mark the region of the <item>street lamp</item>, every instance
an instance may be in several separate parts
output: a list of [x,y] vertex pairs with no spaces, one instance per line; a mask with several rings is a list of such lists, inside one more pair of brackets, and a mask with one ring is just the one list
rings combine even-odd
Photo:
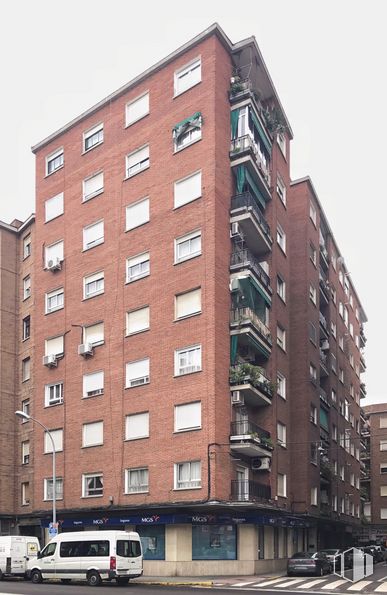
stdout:
[[20,410],[15,412],[15,415],[27,421],[27,422],[31,420],[41,426],[45,431],[49,437],[51,441],[52,447],[52,470],[53,492],[53,500],[52,511],[53,527],[56,528],[56,465],[55,446],[53,438],[51,433],[47,427],[42,423],[33,417],[26,413]]

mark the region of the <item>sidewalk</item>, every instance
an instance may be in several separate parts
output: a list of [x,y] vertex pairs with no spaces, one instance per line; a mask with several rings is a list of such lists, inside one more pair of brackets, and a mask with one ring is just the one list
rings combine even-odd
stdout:
[[224,586],[234,585],[237,583],[246,583],[264,579],[276,579],[287,575],[279,573],[270,574],[247,576],[215,576],[191,577],[173,576],[169,577],[159,576],[143,576],[130,581],[131,584],[142,584],[166,586],[199,586],[203,587]]

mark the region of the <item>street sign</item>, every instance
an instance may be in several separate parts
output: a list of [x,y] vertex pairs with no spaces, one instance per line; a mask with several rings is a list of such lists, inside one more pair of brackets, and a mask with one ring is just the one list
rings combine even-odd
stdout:
[[56,523],[50,522],[49,525],[48,530],[49,536],[50,538],[54,538],[58,533],[58,523]]

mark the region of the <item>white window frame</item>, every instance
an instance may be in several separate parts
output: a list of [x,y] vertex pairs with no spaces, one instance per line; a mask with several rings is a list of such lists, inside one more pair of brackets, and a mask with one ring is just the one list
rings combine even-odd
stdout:
[[[202,237],[201,230],[199,229],[179,237],[175,239],[175,264],[181,263],[201,255],[202,253]],[[179,250],[182,244],[186,244],[184,243],[188,243],[189,251],[187,255],[179,257]],[[192,240],[197,240],[195,239],[200,238],[200,249],[196,251],[191,251]]]
[[[82,182],[82,201],[83,203],[87,202],[92,199],[104,192],[104,174],[103,169],[99,171],[94,173],[86,178]],[[95,178],[100,178],[98,177],[102,176],[102,186],[91,192],[86,193],[87,183]]]
[[[127,103],[125,107],[125,126],[126,128],[132,125],[140,120],[146,116],[150,114],[150,96],[149,89]],[[129,120],[128,114],[129,108],[144,99],[147,95],[148,100],[147,105],[147,110],[144,112],[142,112],[134,118]]]
[[[136,201],[126,206],[125,215],[125,231],[130,231],[147,223],[150,221],[150,201],[149,197],[145,197]],[[145,205],[145,211],[143,219],[139,218],[139,221],[134,224],[128,224],[128,217],[132,208],[135,213],[136,208],[141,205]]]
[[[131,283],[150,275],[150,252],[148,251],[126,259],[126,283]],[[138,273],[133,275],[129,275],[129,270],[139,266],[140,264],[140,269]],[[142,266],[148,263],[148,266]],[[134,261],[134,264],[129,264]]]
[[[49,292],[45,294],[45,314],[48,314],[64,308],[64,289],[65,288],[61,287],[57,289]],[[49,307],[50,299],[57,303],[53,307]],[[62,295],[62,299],[60,299],[61,297]]]
[[201,140],[202,136],[202,124],[200,127],[192,125],[188,127],[186,131],[178,136],[174,136],[174,153],[179,152]]
[[315,227],[317,226],[317,211],[315,206],[312,201],[310,201],[309,216],[311,220]]
[[22,360],[22,382],[25,382],[31,379],[31,357],[27,357]]
[[28,299],[31,295],[31,277],[32,276],[28,275],[27,276],[23,278],[23,300],[24,300]]
[[27,258],[31,255],[31,234],[27,234],[23,239],[23,260]]
[[[126,312],[126,336],[129,336],[144,332],[150,329],[150,307],[148,306],[142,306],[144,307],[137,308],[133,310]],[[147,322],[146,326],[140,327],[135,330],[129,330],[130,315],[141,312],[142,311],[147,311]]]
[[[83,375],[82,380],[82,398],[85,399],[91,398],[97,396],[104,395],[104,370],[97,370]],[[99,383],[95,381],[93,382],[100,387],[99,388],[95,388],[91,390],[87,390],[87,385],[88,381],[86,379],[97,375],[102,381],[102,386],[99,386]]]
[[[45,386],[45,407],[49,407],[64,403],[64,385],[63,381],[58,381],[53,383],[47,384]],[[51,398],[51,392],[55,393],[53,398]],[[51,391],[52,388],[55,391]]]
[[316,486],[312,486],[314,487],[311,487],[311,506],[317,506],[318,504],[318,489]]
[[[286,474],[282,473],[277,473],[277,493],[278,497],[281,497],[286,498],[287,496],[287,478]],[[280,492],[280,476],[282,479],[282,489]]]
[[[100,345],[104,344],[104,330],[105,330],[103,321],[99,321],[90,325],[87,325],[83,327],[83,343],[91,343],[93,347],[96,347]],[[96,341],[90,341],[90,338],[87,337],[89,331],[94,327],[100,326],[101,324],[102,326],[102,338],[101,338]]]
[[[201,429],[202,427],[202,410],[201,401],[193,401],[195,402],[188,403],[176,404],[174,407],[174,432],[178,433]],[[194,412],[189,416],[190,422],[186,425],[182,425],[182,422],[179,423],[179,411],[185,410],[189,412]]]
[[30,460],[30,442],[29,440],[25,440],[21,442],[21,465],[25,465],[29,464]]
[[284,279],[283,279],[281,275],[277,274],[277,295],[281,298],[283,302],[286,302],[286,283]]
[[[101,497],[103,497],[103,491],[104,487],[103,483],[103,473],[87,473],[82,475],[82,498]],[[95,478],[100,478],[102,481],[101,480],[102,486],[102,491],[101,493],[91,494],[87,493],[87,480],[89,479],[93,479]]]
[[281,249],[284,254],[286,254],[286,234],[281,225],[278,222],[277,226],[277,230],[276,234],[277,242],[278,245]]
[[[133,361],[127,362],[125,365],[125,388],[132,388],[145,385],[150,383],[150,357],[146,357],[141,359]],[[142,362],[148,361],[148,371],[145,375],[138,377],[129,379],[129,383],[128,380],[127,371],[129,365]]]
[[[64,335],[59,335],[45,339],[45,356],[50,355],[55,355],[59,357],[64,355]],[[48,342],[61,338],[62,339],[61,344],[62,342],[62,350],[57,353],[52,352],[48,353]]]
[[286,378],[281,372],[277,371],[277,394],[286,401]]
[[286,190],[286,186],[282,178],[278,173],[277,176],[276,191],[279,198],[283,205],[286,206],[287,202]]
[[[144,411],[139,413],[134,413],[126,415],[125,420],[125,441],[132,441],[147,438],[149,438],[150,432],[150,416],[149,411]],[[144,421],[143,426],[144,424],[144,431],[136,431],[139,433],[130,436],[128,430],[129,421],[130,419],[135,422],[137,417],[138,420],[141,416],[141,421]]]
[[[64,242],[63,240],[59,240],[47,246],[45,246],[45,259],[44,257],[45,264],[45,269],[49,268],[48,267],[48,263],[51,258],[59,258],[59,259],[61,263],[64,259]],[[48,256],[47,251],[51,249],[55,246],[60,246],[61,244],[61,249],[57,250],[57,255],[52,256],[54,257],[48,258]]]
[[[177,209],[198,199],[202,197],[202,170],[197,170],[184,177],[174,181],[174,209]],[[196,180],[193,180],[194,184],[193,189],[195,189],[190,198],[186,199],[179,197],[179,194],[184,192],[184,183],[189,183],[189,180],[193,179],[197,176],[198,184],[196,184]],[[183,190],[179,190],[179,185],[181,185],[180,188],[183,188]],[[199,191],[196,186],[200,187]]]
[[[194,460],[192,461],[187,461],[174,464],[174,490],[200,489],[201,487],[201,460]],[[180,472],[183,468],[184,465],[188,465],[188,472],[189,476],[186,481],[179,479]],[[199,465],[200,476],[197,480],[192,477],[192,464]]]
[[277,143],[285,159],[286,159],[287,154],[286,153],[286,137],[284,133],[283,132],[279,132],[276,137]]
[[[100,220],[88,225],[83,228],[83,251],[86,251],[91,249],[103,243],[104,243],[104,219],[100,219]],[[101,225],[102,223],[102,236],[100,235],[96,238],[91,241],[86,241],[86,236],[85,231]]]
[[[198,315],[202,313],[202,296],[201,287],[193,289],[175,295],[175,320],[182,320],[194,316]],[[199,294],[199,300],[200,304],[198,310],[188,311],[186,313],[179,316],[178,315],[179,298],[183,298],[183,296],[189,296],[195,294]]]
[[[58,428],[49,431],[53,439],[55,448],[55,452],[63,452],[63,443],[64,435],[63,428]],[[44,433],[44,454],[52,454],[53,450],[52,449],[52,445],[51,440],[46,430]],[[57,448],[57,442],[59,443],[60,447]]]
[[[53,478],[45,478],[44,481],[44,501],[52,501],[53,499]],[[55,481],[56,486],[55,495],[56,500],[63,500],[63,478],[61,477],[56,477],[56,483]],[[49,493],[49,481],[51,484],[52,495],[50,498]],[[59,490],[58,487],[58,483],[61,487]]]
[[[128,179],[133,177],[139,173],[146,170],[150,167],[150,152],[149,143],[137,148],[126,155],[125,160],[125,178]],[[148,156],[142,159],[130,166],[128,164],[130,158],[136,154],[142,151],[147,148],[148,150]]]
[[[100,145],[104,142],[104,125],[102,121],[87,130],[83,132],[83,153],[86,153],[90,151]],[[87,140],[94,138],[92,137],[96,137],[96,141],[91,146],[87,147]]]
[[27,482],[22,482],[21,485],[21,504],[22,506],[26,506],[30,504],[30,499],[31,498],[27,497],[27,492],[28,492],[30,488],[30,484],[27,480]]
[[[45,224],[52,220],[60,216],[64,213],[64,193],[63,192],[51,197],[45,201]],[[52,204],[58,205],[56,212],[54,209],[54,213],[49,216],[47,212]]]
[[[196,344],[188,347],[177,349],[175,351],[175,357],[174,372],[175,376],[182,376],[202,371],[202,348],[201,344]],[[184,354],[188,354],[192,352],[198,352],[199,356],[200,363],[198,365],[194,364],[180,367],[179,363],[180,357]],[[184,372],[186,368],[189,370]],[[196,359],[196,356],[193,358]]]
[[[104,271],[101,271],[88,275],[83,278],[83,300],[90,299],[96,296],[104,293]],[[88,293],[87,286],[95,283],[96,291]],[[102,287],[98,288],[98,283],[102,281]]]
[[[198,84],[202,81],[202,71],[201,56],[197,56],[192,60],[178,69],[174,73],[174,98],[182,94],[192,88]],[[179,82],[184,76],[188,76],[198,68],[199,66],[200,72],[199,80],[194,80],[194,82],[181,90],[179,90]]]
[[[22,405],[21,410],[28,415],[30,414],[30,407],[31,403],[30,398],[29,398],[22,400]],[[29,421],[26,419],[22,419],[22,423],[26,423]]]
[[286,425],[281,422],[277,421],[277,441],[279,445],[283,448],[286,448],[287,444],[287,430]]
[[[149,493],[149,471],[148,467],[138,467],[136,468],[131,468],[125,469],[125,494],[132,494]],[[141,483],[136,485],[130,485],[130,479],[132,473],[137,473],[140,472],[147,472],[143,474],[146,475],[147,483]]]
[[[47,155],[45,160],[46,166],[46,177],[53,174],[54,173],[60,169],[64,167],[64,151],[63,147],[61,147],[56,150],[48,155]],[[53,169],[50,172],[50,163],[55,162],[57,161],[57,159],[59,164]]]
[[[82,428],[82,448],[89,448],[98,446],[102,446],[104,442],[104,424],[102,420],[98,420],[98,421],[83,423]],[[91,428],[93,425],[101,435],[96,441],[90,442],[86,442],[86,436],[88,428]]]
[[286,330],[279,325],[277,324],[276,342],[279,347],[284,351],[286,351]]
[[309,289],[309,297],[312,303],[315,305],[317,304],[317,291],[316,287],[312,284],[310,284]]

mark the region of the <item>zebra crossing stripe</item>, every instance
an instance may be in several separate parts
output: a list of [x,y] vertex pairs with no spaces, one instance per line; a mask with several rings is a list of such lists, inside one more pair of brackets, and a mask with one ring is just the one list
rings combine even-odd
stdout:
[[319,579],[311,581],[310,581],[302,585],[297,585],[297,587],[298,589],[303,588],[309,588],[326,581],[328,579]]
[[348,587],[347,591],[359,591],[363,589],[365,587],[373,582],[374,581],[369,581],[365,580],[367,581],[360,581]]
[[276,585],[276,588],[284,588],[292,586],[305,580],[304,578],[299,578],[301,579],[292,579],[285,581],[287,582],[281,583]]
[[322,586],[322,589],[326,590],[330,589],[334,589],[338,587],[343,584],[349,582],[344,579],[340,579]]
[[281,577],[274,580],[270,580],[262,583],[259,583],[259,587],[267,586],[282,582],[285,580],[285,577]]
[[375,589],[375,592],[387,592],[387,582],[383,582],[382,584]]
[[254,581],[250,581],[248,582],[244,582],[233,584],[232,587],[242,587],[254,584],[256,582]]

